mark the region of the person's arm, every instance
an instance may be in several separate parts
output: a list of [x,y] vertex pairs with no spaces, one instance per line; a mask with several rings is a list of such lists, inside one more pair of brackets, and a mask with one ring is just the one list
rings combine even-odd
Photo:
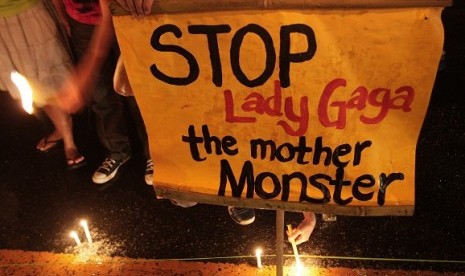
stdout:
[[302,243],[308,241],[315,227],[316,223],[316,217],[314,213],[310,212],[304,212],[303,214],[304,218],[300,224],[294,229],[293,230],[291,234],[287,231],[288,236],[288,240],[291,241],[295,240],[295,242],[297,245]]
[[94,30],[88,48],[76,66],[74,71],[64,87],[60,103],[61,107],[68,111],[73,113],[82,108],[85,104],[85,99],[89,97],[88,93],[93,89],[97,82],[100,74],[101,69],[108,56],[108,54],[112,47],[116,37],[109,8],[109,0],[100,0],[101,12],[101,20]]
[[153,3],[154,0],[117,0],[117,1],[125,10],[130,11],[132,15],[137,16],[142,16],[150,14]]

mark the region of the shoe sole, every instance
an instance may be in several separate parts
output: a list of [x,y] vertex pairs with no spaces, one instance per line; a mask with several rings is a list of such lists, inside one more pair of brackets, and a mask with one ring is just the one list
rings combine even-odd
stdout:
[[87,164],[86,160],[84,160],[76,164],[71,165],[67,165],[67,170],[70,171],[75,170],[84,166]]
[[92,177],[92,180],[94,184],[104,184],[112,180],[115,176],[120,166],[114,170],[111,174],[106,177],[101,179]]
[[186,201],[182,201],[170,200],[172,204],[183,208],[189,208],[194,206],[198,204],[197,202]]
[[248,220],[244,220],[240,221],[240,222],[233,219],[237,224],[245,226],[246,225],[252,224],[255,220],[255,217],[252,218]]
[[145,178],[145,183],[148,185],[152,186],[153,185],[153,181],[154,180],[150,181],[146,179]]
[[128,158],[127,158],[121,162],[121,163],[111,174],[104,178],[100,179],[92,177],[92,180],[94,184],[104,184],[110,181],[114,178],[118,171],[121,166],[125,164],[130,158],[129,156]]
[[247,220],[240,220],[240,221],[235,219],[231,212],[230,208],[228,206],[228,212],[230,216],[233,221],[240,225],[245,225],[243,226],[251,224],[255,221],[255,216],[254,216],[251,218]]

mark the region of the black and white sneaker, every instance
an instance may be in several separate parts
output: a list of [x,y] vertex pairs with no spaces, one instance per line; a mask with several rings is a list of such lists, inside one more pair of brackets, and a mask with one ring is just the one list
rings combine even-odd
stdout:
[[127,157],[122,159],[117,160],[107,157],[104,161],[95,172],[92,177],[92,181],[96,184],[104,184],[106,183],[115,177],[117,173],[119,168],[130,159],[130,156]]
[[145,183],[148,185],[153,185],[153,178],[154,168],[154,164],[152,160],[153,159],[148,159],[146,163],[145,178]]
[[231,218],[237,223],[241,225],[248,225],[254,222],[255,218],[255,211],[254,209],[246,208],[242,208],[238,207],[228,206],[228,212]]

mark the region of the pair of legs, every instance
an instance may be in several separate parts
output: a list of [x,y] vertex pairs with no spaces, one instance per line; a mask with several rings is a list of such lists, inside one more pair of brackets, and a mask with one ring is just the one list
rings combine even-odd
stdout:
[[145,124],[143,120],[142,115],[140,112],[137,102],[134,96],[129,96],[124,98],[127,100],[128,108],[132,116],[131,116],[135,125],[136,129],[138,135],[137,135],[140,140],[142,149],[142,155],[146,162],[146,167],[145,174],[144,178],[147,185],[153,185],[154,164],[150,156],[149,144],[148,137]]
[[63,141],[64,149],[66,160],[67,165],[71,167],[79,165],[84,161],[84,157],[80,154],[75,143],[73,133],[73,124],[71,115],[59,109],[52,106],[45,106],[44,109],[45,112],[52,122],[55,128],[53,132],[48,135],[40,140],[36,148],[41,152],[46,152],[57,145],[59,141]]
[[114,91],[109,91],[103,98],[94,100],[91,106],[95,120],[95,126],[99,140],[106,150],[107,154],[105,159],[92,176],[92,181],[96,184],[104,184],[110,181],[117,175],[119,168],[127,162],[131,156],[131,147],[126,128],[126,121],[124,115],[124,108],[121,96],[117,95]]
[[[61,87],[62,83],[68,76],[73,65],[70,56],[60,39],[58,30],[50,14],[43,3],[39,1],[33,6],[17,14],[5,17],[0,17],[0,90],[7,90],[14,99],[20,100],[18,88],[11,82],[10,73],[16,71],[23,75],[27,79],[47,88],[51,91],[56,91]],[[39,142],[37,146],[38,150],[43,152],[55,147],[63,138],[67,163],[70,167],[79,164],[83,164],[84,158],[80,155],[74,142],[72,120],[71,115],[55,107],[43,102],[41,104],[45,112],[52,122],[55,128],[54,132]]]
[[[113,76],[116,66],[116,62],[119,55],[119,51],[116,46],[109,52],[108,56],[101,69],[94,89],[89,94],[91,98],[90,107],[94,118],[95,128],[100,142],[107,152],[107,156],[91,178],[95,184],[105,184],[116,176],[118,170],[131,156],[131,147],[127,130],[125,112],[123,101],[123,97],[117,94],[113,88]],[[75,56],[78,61],[85,55],[91,41],[95,26],[81,23],[69,17],[68,18],[71,30],[70,45]]]
[[141,147],[142,157],[146,160],[145,181],[146,185],[153,185],[154,164],[151,158],[150,153],[149,145],[148,136],[145,124],[142,117],[138,104],[128,78],[124,64],[120,55],[117,63],[113,80],[114,89],[119,95],[124,96],[125,101],[131,114],[132,122],[135,126],[135,128]]

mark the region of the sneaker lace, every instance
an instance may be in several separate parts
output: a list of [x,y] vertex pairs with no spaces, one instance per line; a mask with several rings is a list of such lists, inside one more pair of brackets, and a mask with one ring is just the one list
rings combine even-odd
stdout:
[[116,164],[116,161],[112,159],[108,158],[107,157],[101,165],[100,164],[99,170],[110,171],[111,171],[112,167]]
[[150,159],[148,161],[147,159],[146,169],[146,173],[153,172],[154,164],[153,165],[153,161],[154,160]]

